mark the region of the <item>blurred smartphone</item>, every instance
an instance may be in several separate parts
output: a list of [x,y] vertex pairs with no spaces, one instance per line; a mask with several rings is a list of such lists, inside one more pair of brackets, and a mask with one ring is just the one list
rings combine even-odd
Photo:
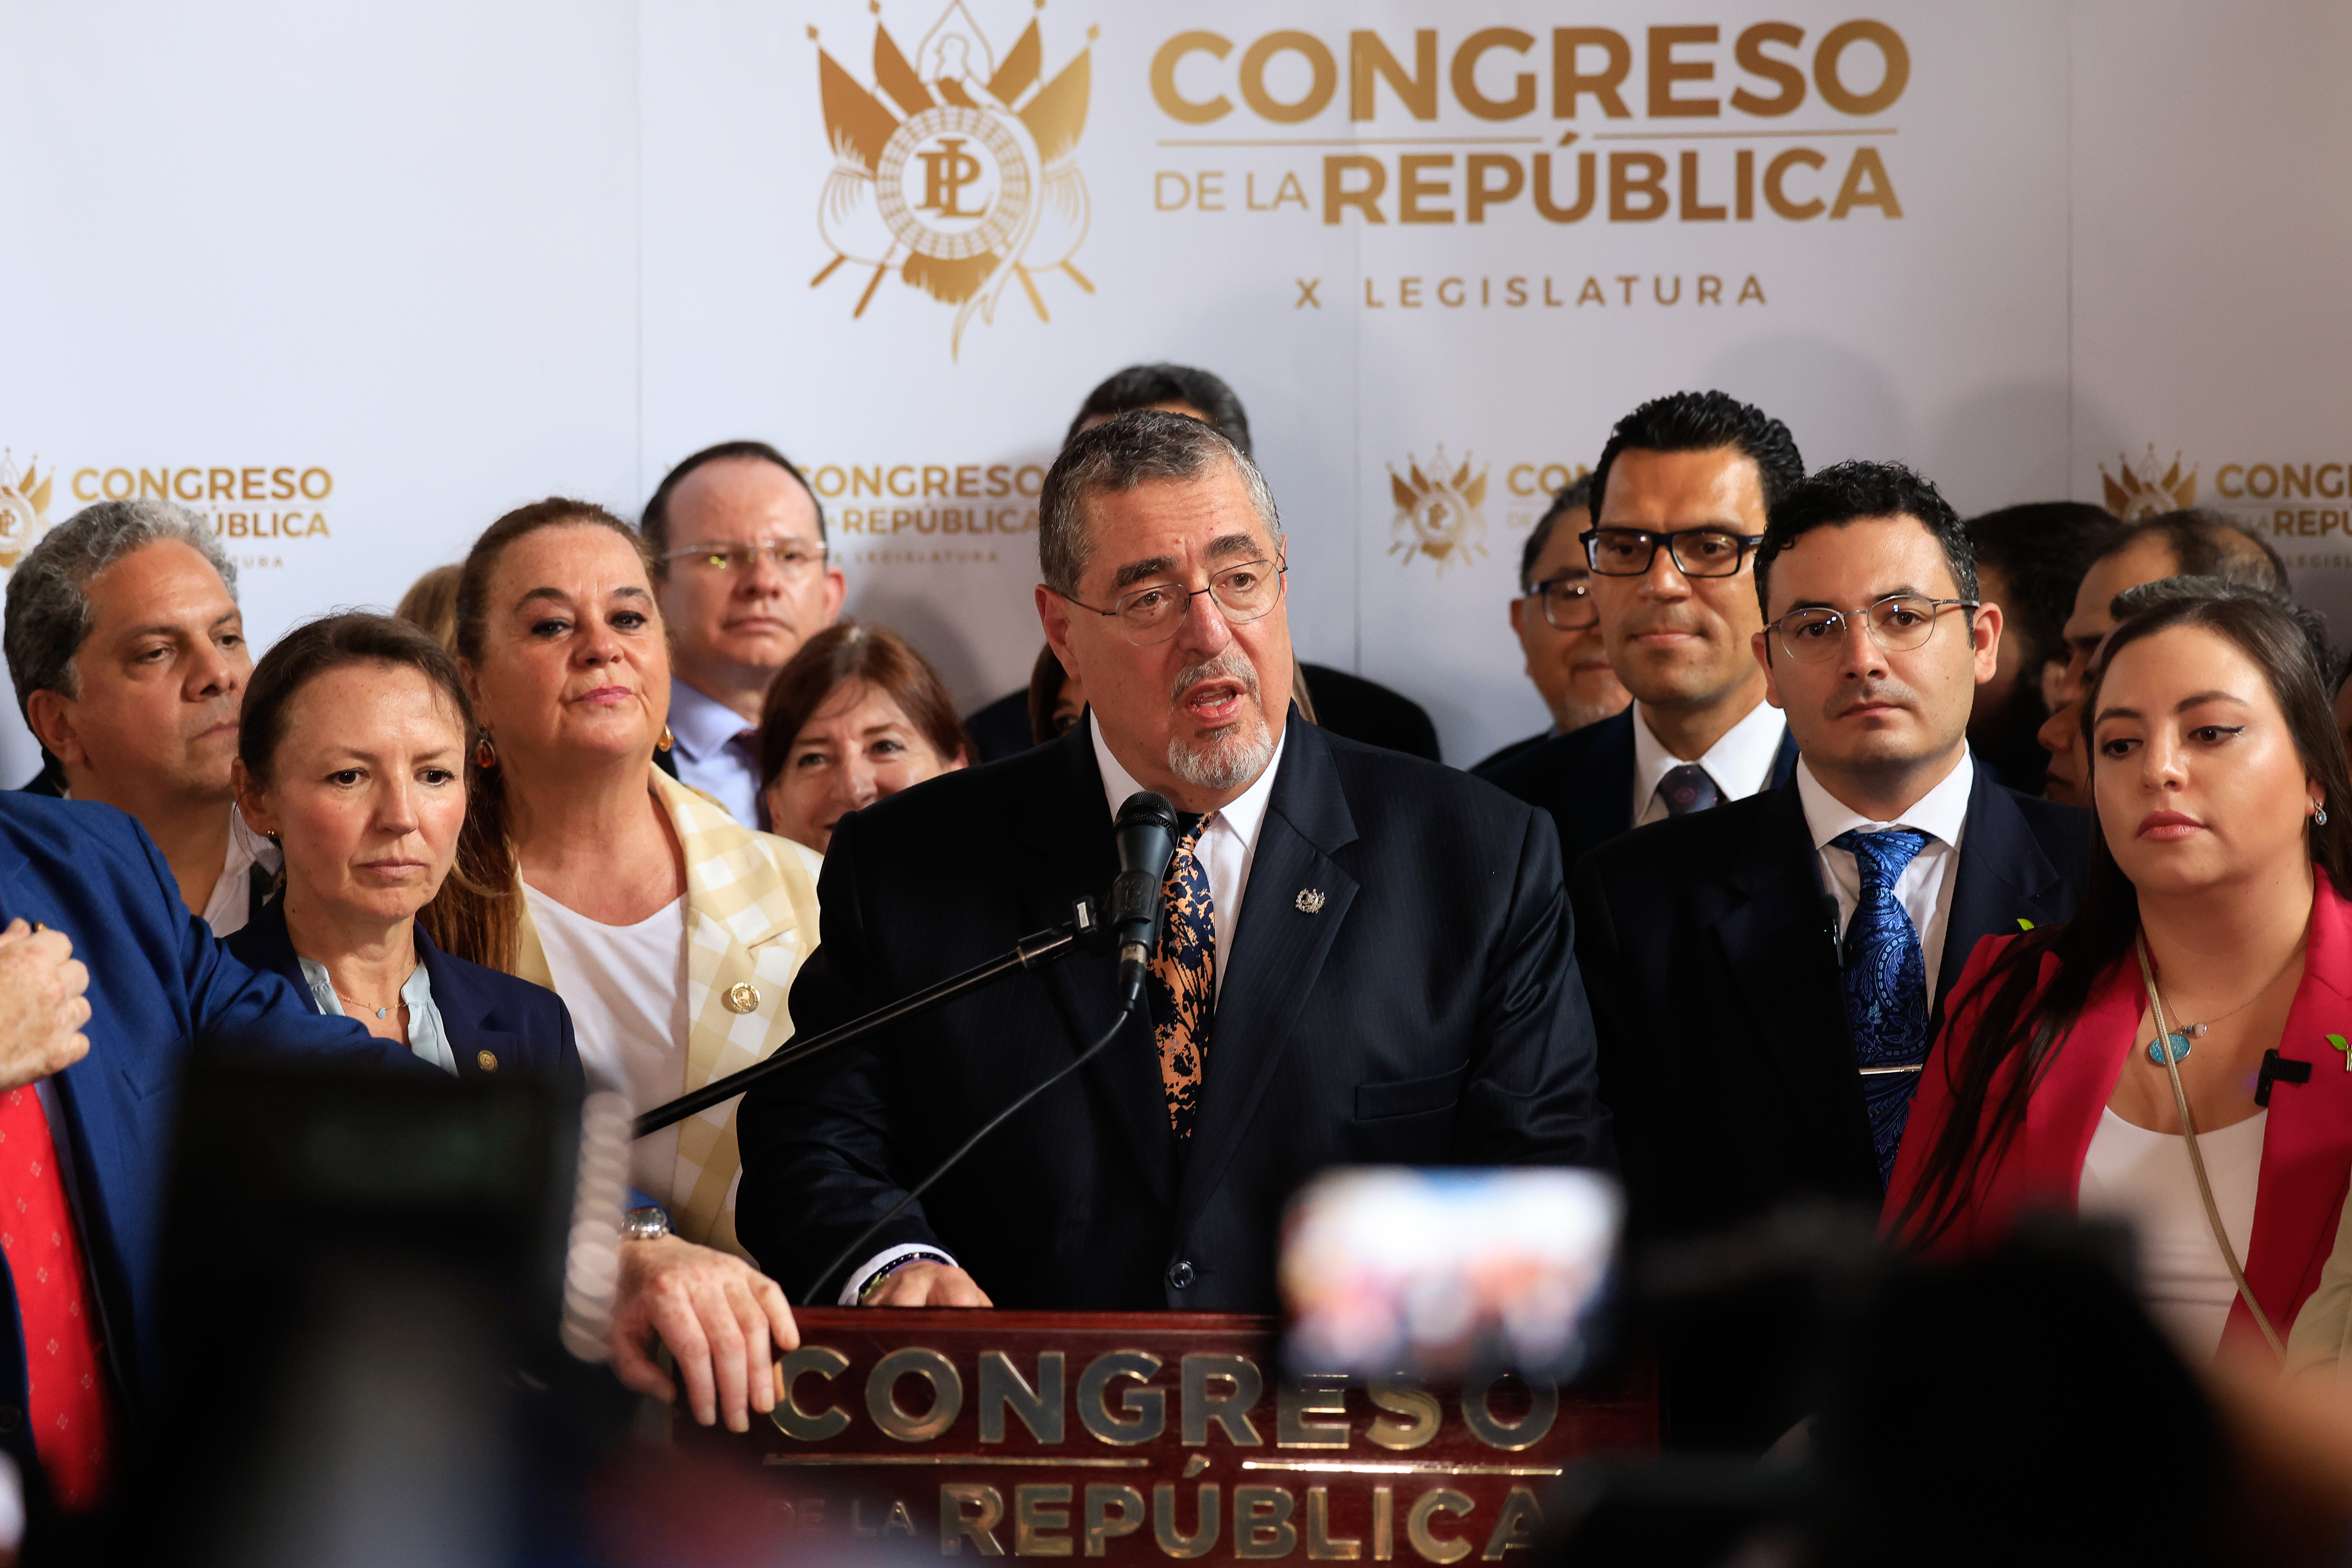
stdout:
[[1431,1169],[1363,1167],[1328,1171],[1299,1192],[1286,1214],[1278,1275],[1288,1321],[1284,1357],[1289,1368],[1370,1376],[1403,1373],[1438,1381],[1506,1369],[1565,1384],[1593,1365],[1601,1348],[1602,1324],[1614,1281],[1622,1206],[1621,1191],[1610,1178],[1586,1170],[1557,1168]]

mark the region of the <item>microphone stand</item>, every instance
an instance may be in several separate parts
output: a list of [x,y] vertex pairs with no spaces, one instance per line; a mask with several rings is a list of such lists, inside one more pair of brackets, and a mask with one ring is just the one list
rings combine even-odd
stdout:
[[762,1079],[806,1061],[818,1055],[933,1009],[1016,970],[1036,969],[1108,934],[1091,898],[1075,903],[1071,921],[1021,939],[1010,952],[820,1035],[790,1043],[767,1058],[646,1112],[635,1119],[632,1136],[638,1139],[748,1090]]

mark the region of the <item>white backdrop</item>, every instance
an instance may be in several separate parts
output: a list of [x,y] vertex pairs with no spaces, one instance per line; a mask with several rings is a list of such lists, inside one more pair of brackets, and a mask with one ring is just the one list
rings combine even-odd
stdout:
[[[713,439],[758,435],[805,461],[826,493],[856,613],[897,625],[939,662],[967,707],[1021,684],[1034,653],[1034,489],[1078,399],[1113,368],[1162,357],[1215,368],[1240,391],[1292,536],[1292,623],[1303,655],[1387,680],[1428,706],[1457,763],[1543,722],[1503,621],[1517,552],[1542,490],[1591,462],[1615,416],[1656,392],[1717,384],[1786,418],[1811,463],[1869,455],[1918,464],[1966,510],[2067,495],[2146,510],[2191,499],[2260,518],[2321,608],[2352,610],[2347,450],[2328,388],[2352,328],[2336,304],[2352,131],[2326,107],[2352,59],[2352,14],[2317,0],[1725,5],[1664,26],[1646,6],[1321,0],[1151,7],[1066,0],[584,0],[332,8],[230,0],[206,7],[0,5],[14,70],[0,100],[0,562],[96,495],[168,489],[210,513],[236,558],[257,640],[331,605],[385,602],[513,503],[570,492],[633,515],[667,462]],[[11,783],[32,765],[20,731],[0,746]]]

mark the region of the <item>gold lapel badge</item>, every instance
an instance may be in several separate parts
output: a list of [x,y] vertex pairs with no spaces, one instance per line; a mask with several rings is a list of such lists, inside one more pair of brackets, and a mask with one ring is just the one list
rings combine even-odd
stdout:
[[487,1049],[478,1052],[477,1062],[481,1070],[487,1073],[495,1072],[499,1065],[494,1053]]
[[1318,889],[1305,889],[1298,892],[1295,900],[1295,906],[1300,912],[1311,915],[1318,912],[1324,906],[1327,896]]
[[730,1011],[739,1015],[747,1015],[756,1011],[762,998],[757,986],[746,982],[740,982],[730,987],[724,994],[724,1004]]

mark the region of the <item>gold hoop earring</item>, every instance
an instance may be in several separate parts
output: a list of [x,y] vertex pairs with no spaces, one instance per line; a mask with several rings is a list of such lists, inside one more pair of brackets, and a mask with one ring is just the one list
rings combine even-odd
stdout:
[[673,749],[675,742],[674,735],[669,726],[665,722],[657,742],[657,749],[666,752]]
[[483,771],[492,770],[497,764],[498,759],[491,738],[486,731],[478,741],[475,757],[477,767]]

